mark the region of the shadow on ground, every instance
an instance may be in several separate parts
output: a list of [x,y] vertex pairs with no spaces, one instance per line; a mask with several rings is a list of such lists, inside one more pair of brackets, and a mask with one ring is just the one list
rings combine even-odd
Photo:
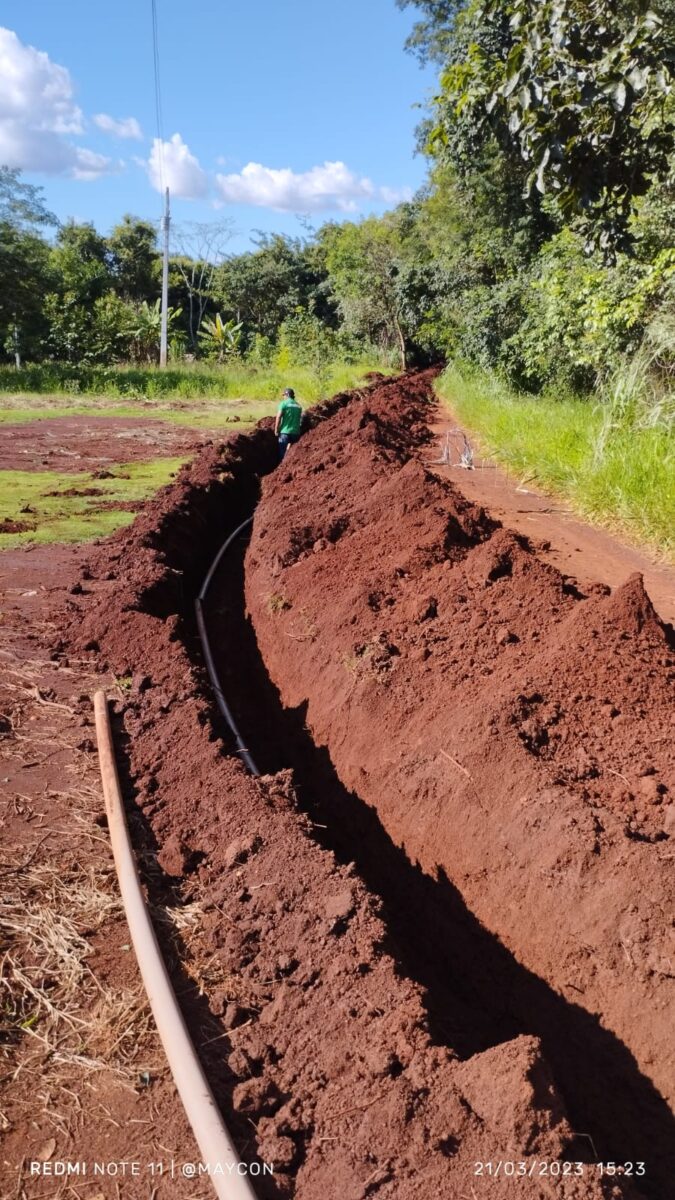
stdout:
[[312,821],[317,840],[343,863],[354,862],[366,885],[381,898],[391,952],[402,972],[422,985],[432,1037],[466,1057],[524,1033],[538,1036],[564,1095],[572,1124],[578,1136],[568,1152],[573,1159],[647,1163],[647,1178],[637,1180],[642,1191],[666,1199],[675,1173],[675,1118],[665,1102],[642,1072],[624,1044],[603,1026],[596,1015],[565,999],[542,979],[520,964],[500,941],[478,922],[444,872],[429,878],[389,837],[375,811],[341,785],[326,749],[315,745],[306,727],[306,709],[285,710],[266,670],[244,608],[244,556],[246,543],[243,537],[234,545],[215,580],[206,615],[221,682],[244,738],[262,774],[292,767],[300,806]]

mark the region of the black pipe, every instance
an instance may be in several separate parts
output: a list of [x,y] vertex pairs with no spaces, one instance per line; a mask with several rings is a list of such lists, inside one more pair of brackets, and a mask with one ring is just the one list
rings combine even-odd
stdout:
[[236,751],[251,774],[257,778],[261,773],[243,740],[221,687],[207,632],[203,609],[207,594],[220,563],[234,541],[253,522],[253,515],[239,525],[225,541],[215,558],[205,578],[204,582],[195,602],[196,619],[209,676],[217,704],[235,740]]

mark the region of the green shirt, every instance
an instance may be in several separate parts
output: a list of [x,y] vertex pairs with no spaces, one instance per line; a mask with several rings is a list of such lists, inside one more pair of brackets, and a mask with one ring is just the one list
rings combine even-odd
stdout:
[[281,403],[279,410],[279,435],[283,434],[295,436],[299,436],[301,431],[302,413],[302,409],[297,400],[290,398],[285,398]]

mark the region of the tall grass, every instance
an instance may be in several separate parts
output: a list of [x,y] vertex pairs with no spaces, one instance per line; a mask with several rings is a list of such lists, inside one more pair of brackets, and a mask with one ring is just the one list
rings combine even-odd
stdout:
[[589,400],[569,395],[535,397],[517,393],[492,374],[450,366],[439,379],[436,390],[464,425],[477,434],[484,451],[512,470],[566,496],[581,514],[601,524],[618,527],[675,561],[675,437],[672,396],[666,391],[655,392],[651,383],[648,349],[620,370],[601,393]]
[[194,398],[274,400],[285,386],[293,386],[302,399],[311,403],[330,395],[359,385],[368,371],[383,368],[371,359],[353,363],[336,362],[323,364],[319,372],[303,365],[283,369],[273,366],[260,368],[238,360],[222,365],[197,363],[175,365],[163,370],[153,366],[75,366],[55,363],[31,364],[18,369],[9,365],[0,365],[0,392],[15,395],[47,394],[72,396],[97,395],[135,399]]

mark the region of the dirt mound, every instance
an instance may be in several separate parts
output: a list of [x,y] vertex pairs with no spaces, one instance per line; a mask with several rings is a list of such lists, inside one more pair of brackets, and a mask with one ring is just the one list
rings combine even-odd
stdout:
[[0,533],[21,533],[26,532],[35,527],[32,523],[17,521],[10,518],[3,518],[0,522]]
[[265,663],[287,706],[303,712],[315,743],[326,747],[344,787],[374,809],[390,836],[434,883],[439,908],[465,907],[468,924],[477,919],[484,935],[436,947],[477,1004],[494,1003],[519,1031],[540,1036],[578,1128],[590,1132],[602,1156],[645,1159],[655,1194],[666,1196],[672,1180],[674,1054],[671,1020],[675,955],[672,940],[672,839],[675,833],[675,759],[672,742],[675,655],[671,629],[660,623],[637,576],[611,595],[600,585],[585,592],[538,557],[525,538],[503,528],[450,484],[428,473],[415,458],[429,413],[428,385],[422,376],[413,387],[383,386],[304,438],[282,469],[265,480],[247,561],[247,601]]
[[[206,452],[127,529],[93,552],[72,599],[62,649],[91,652],[117,674],[128,698],[119,708],[116,736],[136,839],[143,846],[149,892],[180,879],[176,900],[202,906],[208,970],[200,982],[222,1034],[203,1040],[204,1017],[198,1006],[186,1014],[245,1161],[261,1157],[276,1164],[270,1195],[355,1200],[374,1195],[393,1198],[483,1196],[540,1196],[549,1190],[548,1162],[558,1163],[568,1149],[582,1157],[535,1037],[520,1036],[461,1062],[453,1049],[432,1043],[419,987],[402,974],[379,905],[354,870],[318,845],[312,823],[300,813],[288,772],[252,780],[234,756],[205,695],[191,616],[192,597],[215,550],[256,501],[259,474],[271,469],[276,449],[269,428]],[[600,1178],[596,1168],[569,1161],[556,1182],[556,1194],[567,1200],[633,1195],[630,1183]],[[524,1176],[492,1178],[477,1162],[526,1160]],[[237,654],[237,614],[217,612],[224,644]],[[394,427],[379,452],[398,468],[404,456],[405,430],[396,446]],[[343,396],[312,416],[310,425],[347,403]],[[467,515],[459,512],[451,529],[464,530]],[[353,534],[333,529],[335,547]]]

